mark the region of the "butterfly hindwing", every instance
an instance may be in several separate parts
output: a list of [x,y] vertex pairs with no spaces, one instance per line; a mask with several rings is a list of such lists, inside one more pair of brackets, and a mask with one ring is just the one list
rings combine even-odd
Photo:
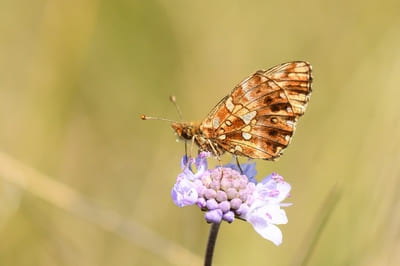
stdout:
[[212,110],[207,118],[201,123],[200,128],[204,136],[220,150],[247,157],[271,160],[279,157],[283,149],[287,147],[293,134],[298,117],[303,114],[311,92],[311,67],[307,62],[295,61],[276,66],[266,71],[258,71],[244,80]]

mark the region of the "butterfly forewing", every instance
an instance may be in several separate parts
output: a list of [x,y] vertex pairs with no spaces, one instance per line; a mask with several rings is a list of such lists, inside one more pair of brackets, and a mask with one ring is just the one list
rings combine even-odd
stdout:
[[298,117],[303,115],[311,93],[311,67],[307,62],[295,61],[276,66],[266,71],[262,70],[258,71],[241,82],[231,93],[221,100],[200,125],[200,130],[205,138],[221,151],[227,151],[234,154],[254,158],[272,160],[280,156],[283,150],[289,143],[293,134]]

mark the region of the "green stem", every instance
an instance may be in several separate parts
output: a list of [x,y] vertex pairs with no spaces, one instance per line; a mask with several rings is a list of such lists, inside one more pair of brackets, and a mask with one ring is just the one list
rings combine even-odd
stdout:
[[220,223],[217,224],[213,223],[212,222],[211,226],[208,240],[206,252],[205,257],[204,266],[211,266],[214,252],[215,246],[216,241],[220,225]]

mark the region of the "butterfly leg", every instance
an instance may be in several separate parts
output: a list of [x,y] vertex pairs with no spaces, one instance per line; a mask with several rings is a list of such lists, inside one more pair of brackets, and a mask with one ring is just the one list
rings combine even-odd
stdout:
[[188,153],[187,146],[187,142],[185,139],[185,154],[187,158],[187,160],[186,165],[185,165],[183,170],[187,169],[187,167],[189,167],[190,162],[193,157],[192,156],[193,149],[195,137],[197,136],[193,136],[192,138],[190,147],[189,152],[189,156]]
[[186,158],[188,156],[187,143],[186,139],[185,141],[185,152]]
[[[211,141],[212,140],[207,139],[207,140],[215,155],[219,163],[220,167],[221,170],[222,168],[222,161],[219,155],[218,154],[218,153],[213,144]],[[222,172],[221,173],[222,175]]]
[[192,158],[194,143],[197,136],[195,135],[194,135],[191,140],[191,143],[189,151],[189,158]]
[[236,160],[236,162],[241,174],[243,174],[243,171],[240,165],[239,161],[238,156],[234,155]]

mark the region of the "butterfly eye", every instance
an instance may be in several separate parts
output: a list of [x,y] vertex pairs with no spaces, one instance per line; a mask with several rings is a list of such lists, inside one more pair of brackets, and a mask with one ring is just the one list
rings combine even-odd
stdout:
[[192,128],[189,126],[184,126],[182,130],[182,136],[187,139],[191,139],[193,137]]

